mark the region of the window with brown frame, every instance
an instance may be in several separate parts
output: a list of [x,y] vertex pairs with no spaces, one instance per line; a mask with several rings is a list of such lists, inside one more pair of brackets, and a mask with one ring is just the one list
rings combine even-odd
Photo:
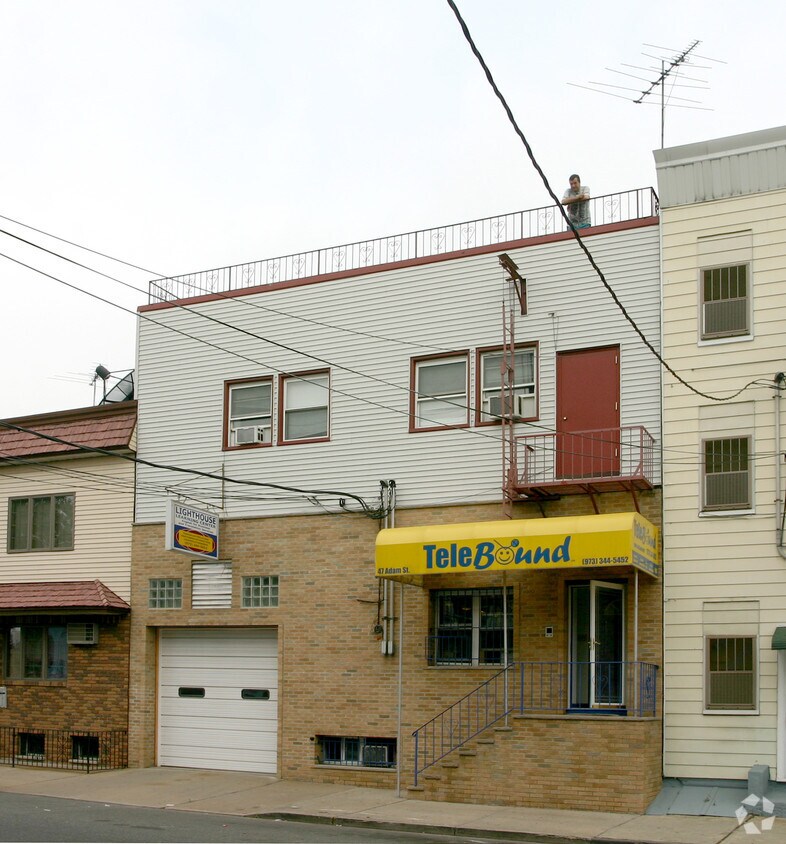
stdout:
[[8,552],[54,551],[74,550],[74,524],[75,494],[57,494],[40,496],[13,498],[9,500],[9,511],[7,541]]
[[[504,352],[501,348],[478,350],[478,361],[476,369],[478,382],[478,407],[477,420],[479,424],[498,423],[503,413],[504,407],[502,389]],[[513,357],[513,405],[510,411],[514,419],[537,419],[537,375],[536,346],[516,348]]]
[[268,445],[272,444],[272,378],[225,383],[225,446],[229,448]]
[[468,425],[468,354],[460,354],[414,360],[413,384],[414,398],[412,429],[419,430]]
[[287,443],[329,439],[330,377],[328,371],[320,371],[288,376],[282,376],[280,392],[280,442]]

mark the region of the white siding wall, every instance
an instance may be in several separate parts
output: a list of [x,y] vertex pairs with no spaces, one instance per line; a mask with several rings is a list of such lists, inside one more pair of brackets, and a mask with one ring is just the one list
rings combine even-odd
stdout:
[[[498,428],[408,433],[410,358],[440,351],[473,349],[502,343],[501,304],[506,285],[495,253],[393,270],[195,305],[196,310],[331,362],[331,441],[222,453],[223,387],[225,380],[318,368],[320,362],[209,322],[178,307],[148,312],[143,315],[258,361],[250,363],[141,319],[138,359],[139,456],[149,461],[193,467],[230,476],[308,488],[345,490],[375,499],[380,479],[396,479],[401,506],[500,500],[501,452]],[[552,430],[555,423],[555,351],[615,344],[621,344],[622,425],[645,425],[659,442],[659,367],[612,301],[574,241],[541,244],[509,252],[528,281],[529,315],[517,317],[516,342],[539,341],[540,424]],[[658,228],[653,226],[588,237],[586,242],[626,307],[656,347],[659,339]],[[319,512],[303,499],[277,500],[252,489],[253,500],[227,500],[223,517]],[[187,481],[171,472],[139,466],[139,482],[174,485],[204,500],[217,497],[220,484],[209,480]],[[142,523],[163,520],[164,496],[144,495],[138,498],[137,517]],[[381,336],[380,341],[341,330],[342,327]],[[282,317],[266,307],[318,322]],[[538,433],[543,428],[519,425],[520,433]],[[228,492],[248,494],[250,489],[227,485]],[[470,356],[473,385],[475,360]]]
[[[777,683],[776,653],[769,648],[774,627],[786,624],[786,563],[775,551],[775,455],[773,390],[764,384],[755,386],[724,406],[695,395],[664,376],[664,493],[665,681],[665,770],[666,776],[745,778],[751,764],[770,764],[774,776],[776,763]],[[786,190],[667,209],[663,212],[664,354],[668,361],[695,386],[713,395],[728,395],[756,378],[771,384],[776,373],[784,370],[783,319],[786,305]],[[707,630],[704,602],[758,601],[759,684],[759,715],[703,715],[703,640]],[[698,340],[700,237],[748,230],[752,230],[753,339],[700,344]],[[731,435],[748,432],[753,436],[754,514],[700,516],[701,435],[718,435],[725,429]]]
[[[106,457],[86,457],[0,467],[0,535],[3,539],[0,549],[0,582],[51,582],[98,579],[127,602],[130,598],[131,534],[133,515],[134,464],[128,461]],[[73,492],[75,496],[75,526],[74,551],[7,553],[8,498]]]

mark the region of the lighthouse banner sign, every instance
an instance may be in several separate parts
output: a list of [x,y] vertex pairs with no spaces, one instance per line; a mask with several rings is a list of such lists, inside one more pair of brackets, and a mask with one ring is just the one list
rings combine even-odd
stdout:
[[174,550],[214,560],[218,559],[219,539],[219,518],[217,514],[197,509],[182,502],[170,499],[168,503],[166,527],[165,546],[166,550]]

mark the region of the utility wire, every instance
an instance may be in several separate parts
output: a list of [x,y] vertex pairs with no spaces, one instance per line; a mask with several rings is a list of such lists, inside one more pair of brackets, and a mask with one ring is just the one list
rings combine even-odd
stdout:
[[75,443],[66,439],[0,420],[1,427],[32,435],[56,443],[65,445],[84,451],[113,457],[149,467],[237,484],[296,493],[306,496],[317,496],[321,495],[339,499],[340,506],[345,509],[343,501],[350,498],[359,504],[364,515],[374,519],[382,519],[386,514],[378,508],[371,508],[361,496],[346,492],[330,490],[307,490],[285,485],[235,478],[194,469],[158,463],[107,449]]
[[[0,253],[2,257],[78,292],[189,339],[259,366],[264,366],[282,375],[308,381],[308,378],[257,360],[155,319],[143,313],[139,313],[23,262],[4,253]],[[210,317],[179,303],[176,307],[187,311],[197,316],[202,316],[231,330],[237,330],[254,338],[286,349],[334,367],[406,392],[416,397],[425,397],[411,388],[318,358],[215,318]],[[75,261],[15,235],[10,236],[43,251],[138,292],[145,292],[135,286]],[[329,392],[357,400],[386,411],[410,417],[409,409],[403,410],[339,389],[331,384],[327,388]],[[462,431],[472,435],[498,441],[498,437],[461,425],[445,425],[441,422],[419,415],[420,419],[439,427]],[[518,423],[550,434],[560,434],[557,429],[535,422]],[[477,414],[479,410],[471,405],[443,399],[445,403]],[[581,452],[573,452],[563,448],[547,449],[566,456],[581,456]],[[755,379],[729,398],[734,397],[761,380]],[[591,436],[594,442],[606,442],[616,445],[616,440],[601,440]],[[574,432],[571,437],[590,438],[590,435]],[[499,420],[501,416],[481,411],[487,417]]]
[[501,104],[514,130],[522,142],[533,166],[539,175],[548,193],[558,208],[579,246],[585,254],[589,262],[617,306],[646,346],[664,368],[680,383],[692,392],[704,398],[717,402],[723,402],[731,400],[746,390],[751,384],[746,385],[736,392],[726,397],[715,396],[705,393],[693,386],[675,371],[661,355],[647,338],[623,305],[600,269],[552,188],[544,172],[535,157],[528,141],[518,124],[505,98],[498,87],[463,18],[454,0],[445,0],[452,10],[473,53],[481,66],[490,85]]
[[[297,314],[291,314],[251,301],[244,297],[234,296],[222,291],[211,291],[192,284],[195,289],[201,292],[221,299],[240,303],[245,306],[272,313],[289,319],[296,320],[347,333],[372,339],[436,351],[451,351],[450,349],[407,340],[403,340],[374,334],[347,327],[335,325]],[[167,276],[58,236],[1,214],[0,218],[80,249],[140,271],[144,272],[149,276],[156,276],[156,281],[168,281],[172,276]],[[19,240],[79,266],[85,266],[58,253],[54,252],[1,228],[0,233]],[[89,267],[85,268],[120,284],[127,283]],[[126,285],[148,296],[149,291]]]

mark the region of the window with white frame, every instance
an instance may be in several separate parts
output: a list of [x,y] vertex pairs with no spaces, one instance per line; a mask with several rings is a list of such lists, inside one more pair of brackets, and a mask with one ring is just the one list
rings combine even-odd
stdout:
[[506,646],[509,662],[513,651],[513,591],[508,586],[504,596],[502,588],[461,589],[433,590],[431,594],[433,621],[428,643],[429,663],[435,665],[503,665]]
[[6,676],[10,679],[25,679],[40,680],[63,679],[67,678],[67,633],[65,625],[33,625],[10,627],[6,637]]
[[8,552],[48,551],[72,550],[74,546],[74,519],[75,497],[72,493],[9,499]]
[[272,380],[234,383],[227,384],[227,445],[231,447],[251,445],[270,444],[272,440]]
[[[536,370],[535,347],[517,349],[512,357],[513,403],[512,412],[513,417],[527,419],[536,418]],[[500,350],[480,352],[478,370],[480,381],[481,422],[497,422],[502,415],[504,407],[502,394],[504,353]]]
[[414,429],[424,429],[468,424],[468,362],[467,355],[434,358],[415,361],[414,406]]
[[702,339],[715,339],[750,334],[749,271],[749,263],[735,265],[706,268],[701,270]]
[[275,607],[279,606],[279,576],[249,576],[242,579],[242,607],[247,608]]
[[704,441],[703,485],[703,511],[713,511],[746,510],[752,508],[752,492],[750,458],[751,437],[728,437],[730,438],[710,439]]
[[288,442],[329,438],[329,372],[320,372],[295,376],[284,377],[281,382],[283,411],[282,431],[283,441]]
[[149,594],[148,607],[152,609],[169,609],[182,608],[182,579],[168,578],[149,579]]
[[740,711],[753,710],[757,709],[756,636],[738,636],[734,637],[706,636],[706,647],[705,710]]

